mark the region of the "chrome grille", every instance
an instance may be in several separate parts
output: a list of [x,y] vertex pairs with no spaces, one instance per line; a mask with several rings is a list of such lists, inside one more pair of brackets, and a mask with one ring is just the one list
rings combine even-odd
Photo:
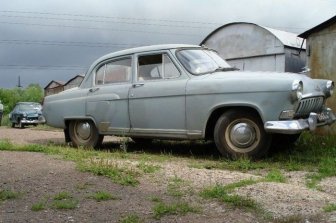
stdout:
[[296,112],[296,116],[304,116],[308,115],[312,112],[320,112],[323,106],[323,101],[324,101],[323,97],[313,97],[315,98],[310,98],[302,99],[299,103],[298,108]]

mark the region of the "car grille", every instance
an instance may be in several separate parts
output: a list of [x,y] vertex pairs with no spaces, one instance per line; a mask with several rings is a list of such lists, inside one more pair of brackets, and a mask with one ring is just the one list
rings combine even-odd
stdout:
[[311,112],[319,112],[322,110],[324,99],[323,97],[316,97],[312,98],[302,99],[299,103],[298,108],[296,112],[296,117],[308,116]]
[[27,117],[26,120],[32,121],[37,120],[38,120],[38,117]]

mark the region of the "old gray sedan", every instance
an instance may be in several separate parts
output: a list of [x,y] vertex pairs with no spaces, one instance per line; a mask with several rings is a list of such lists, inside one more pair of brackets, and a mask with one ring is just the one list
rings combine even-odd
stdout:
[[330,125],[336,120],[332,110],[325,106],[325,100],[333,94],[334,83],[329,80],[315,80],[301,74],[260,72],[241,72],[233,68],[214,51],[203,47],[191,45],[157,45],[131,49],[108,54],[95,61],[88,70],[84,79],[80,86],[45,98],[43,111],[48,125],[64,129],[66,141],[71,141],[74,146],[96,147],[101,144],[104,135],[128,136],[135,140],[158,138],[165,139],[213,139],[219,151],[224,155],[231,157],[247,156],[258,157],[265,155],[270,147],[272,140],[278,139],[287,140],[296,139],[302,131],[309,130],[313,131],[317,126]]

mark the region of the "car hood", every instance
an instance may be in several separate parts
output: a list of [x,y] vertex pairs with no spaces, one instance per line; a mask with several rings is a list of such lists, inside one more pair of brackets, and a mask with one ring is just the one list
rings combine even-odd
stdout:
[[196,82],[200,81],[205,82],[212,82],[219,83],[224,86],[227,92],[241,92],[243,89],[245,92],[268,91],[286,91],[291,90],[293,81],[296,80],[302,81],[304,90],[304,94],[324,94],[323,90],[326,84],[327,80],[316,79],[312,79],[304,74],[290,73],[264,72],[254,72],[229,71],[225,72],[217,72],[199,76],[193,79]]

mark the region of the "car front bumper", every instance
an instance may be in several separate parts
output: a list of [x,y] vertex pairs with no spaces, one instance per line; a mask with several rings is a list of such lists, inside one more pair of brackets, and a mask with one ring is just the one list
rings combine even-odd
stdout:
[[21,119],[21,123],[26,125],[35,124],[44,124],[46,121],[44,117],[43,116],[39,116],[38,119],[27,119],[25,118]]
[[314,131],[317,127],[326,125],[330,125],[336,121],[336,118],[331,109],[328,108],[319,114],[314,113],[310,113],[309,117],[307,119],[289,120],[273,121],[269,121],[264,124],[265,131],[269,133],[293,134],[297,134],[302,132],[303,131],[307,130]]

